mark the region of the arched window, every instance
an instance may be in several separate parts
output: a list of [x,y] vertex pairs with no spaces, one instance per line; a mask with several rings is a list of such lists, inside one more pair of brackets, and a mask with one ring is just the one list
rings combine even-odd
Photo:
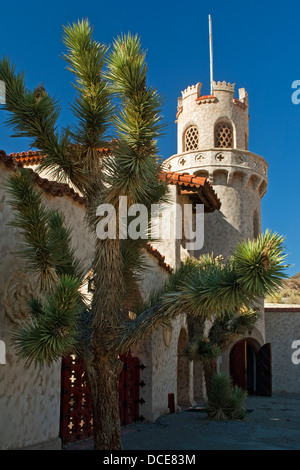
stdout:
[[221,122],[215,126],[215,147],[218,148],[232,148],[233,146],[233,130],[231,125],[227,123]]
[[185,132],[184,145],[184,151],[187,151],[194,150],[198,149],[198,130],[197,126],[189,126]]

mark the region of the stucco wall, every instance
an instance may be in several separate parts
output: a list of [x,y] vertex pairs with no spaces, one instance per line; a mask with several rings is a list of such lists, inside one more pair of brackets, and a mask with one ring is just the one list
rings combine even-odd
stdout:
[[[270,342],[272,346],[272,384],[273,392],[300,393],[300,365],[299,361],[300,355],[300,306],[291,306],[267,304],[265,307],[265,316],[266,342]],[[298,345],[292,343],[299,341]],[[297,349],[299,352],[297,355]]]
[[[20,246],[21,238],[17,229],[7,225],[13,218],[13,214],[7,200],[7,195],[3,189],[3,182],[10,173],[1,163],[0,174],[0,242],[1,264],[0,291],[0,340],[5,342],[6,350],[5,364],[0,364],[0,449],[10,449],[31,446],[43,446],[51,449],[60,447],[59,434],[60,396],[61,389],[60,382],[61,367],[59,362],[41,370],[32,366],[25,368],[24,361],[17,357],[11,341],[11,334],[17,327],[16,320],[22,319],[28,294],[38,292],[38,282],[31,274],[26,272],[26,266],[15,253]],[[73,227],[72,243],[87,270],[90,264],[93,240],[86,230],[83,221],[85,208],[68,197],[54,197],[45,193],[45,200],[55,208],[61,209],[65,216],[66,224]]]

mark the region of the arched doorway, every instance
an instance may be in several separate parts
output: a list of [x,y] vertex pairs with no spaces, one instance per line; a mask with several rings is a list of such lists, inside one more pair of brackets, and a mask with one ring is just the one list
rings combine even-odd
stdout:
[[234,384],[248,391],[249,394],[263,395],[270,396],[272,392],[271,353],[271,346],[268,342],[259,349],[251,339],[243,339],[235,344],[231,350],[230,355],[230,374]]
[[182,327],[179,337],[178,341],[177,360],[177,404],[182,405],[189,404],[190,398],[189,390],[190,384],[190,373],[189,375],[190,364],[189,360],[185,352],[185,348],[188,342],[188,336],[186,330]]

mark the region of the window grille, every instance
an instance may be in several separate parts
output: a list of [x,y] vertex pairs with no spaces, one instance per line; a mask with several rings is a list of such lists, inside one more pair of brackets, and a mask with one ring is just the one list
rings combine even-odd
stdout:
[[198,128],[195,126],[191,126],[186,130],[185,135],[185,151],[195,150],[198,149]]
[[215,147],[218,148],[232,148],[233,146],[233,131],[231,125],[230,125],[226,123],[220,123],[216,125],[215,130]]

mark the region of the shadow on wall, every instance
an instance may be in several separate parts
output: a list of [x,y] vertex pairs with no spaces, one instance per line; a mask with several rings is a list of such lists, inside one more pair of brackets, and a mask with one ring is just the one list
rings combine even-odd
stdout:
[[179,335],[178,344],[178,349],[177,351],[178,355],[177,370],[177,404],[180,405],[188,404],[189,402],[190,376],[189,371],[190,366],[190,362],[185,352],[186,347],[188,342],[188,335],[186,329],[182,328]]
[[242,236],[239,230],[235,228],[228,222],[226,217],[222,211],[216,211],[213,213],[207,213],[204,217],[204,245],[202,249],[194,252],[196,258],[203,254],[209,254],[213,253],[214,256],[223,255],[225,260],[230,256],[237,243],[242,240]]
[[6,347],[5,342],[1,340],[0,343],[0,366],[1,364],[5,365],[6,363]]

